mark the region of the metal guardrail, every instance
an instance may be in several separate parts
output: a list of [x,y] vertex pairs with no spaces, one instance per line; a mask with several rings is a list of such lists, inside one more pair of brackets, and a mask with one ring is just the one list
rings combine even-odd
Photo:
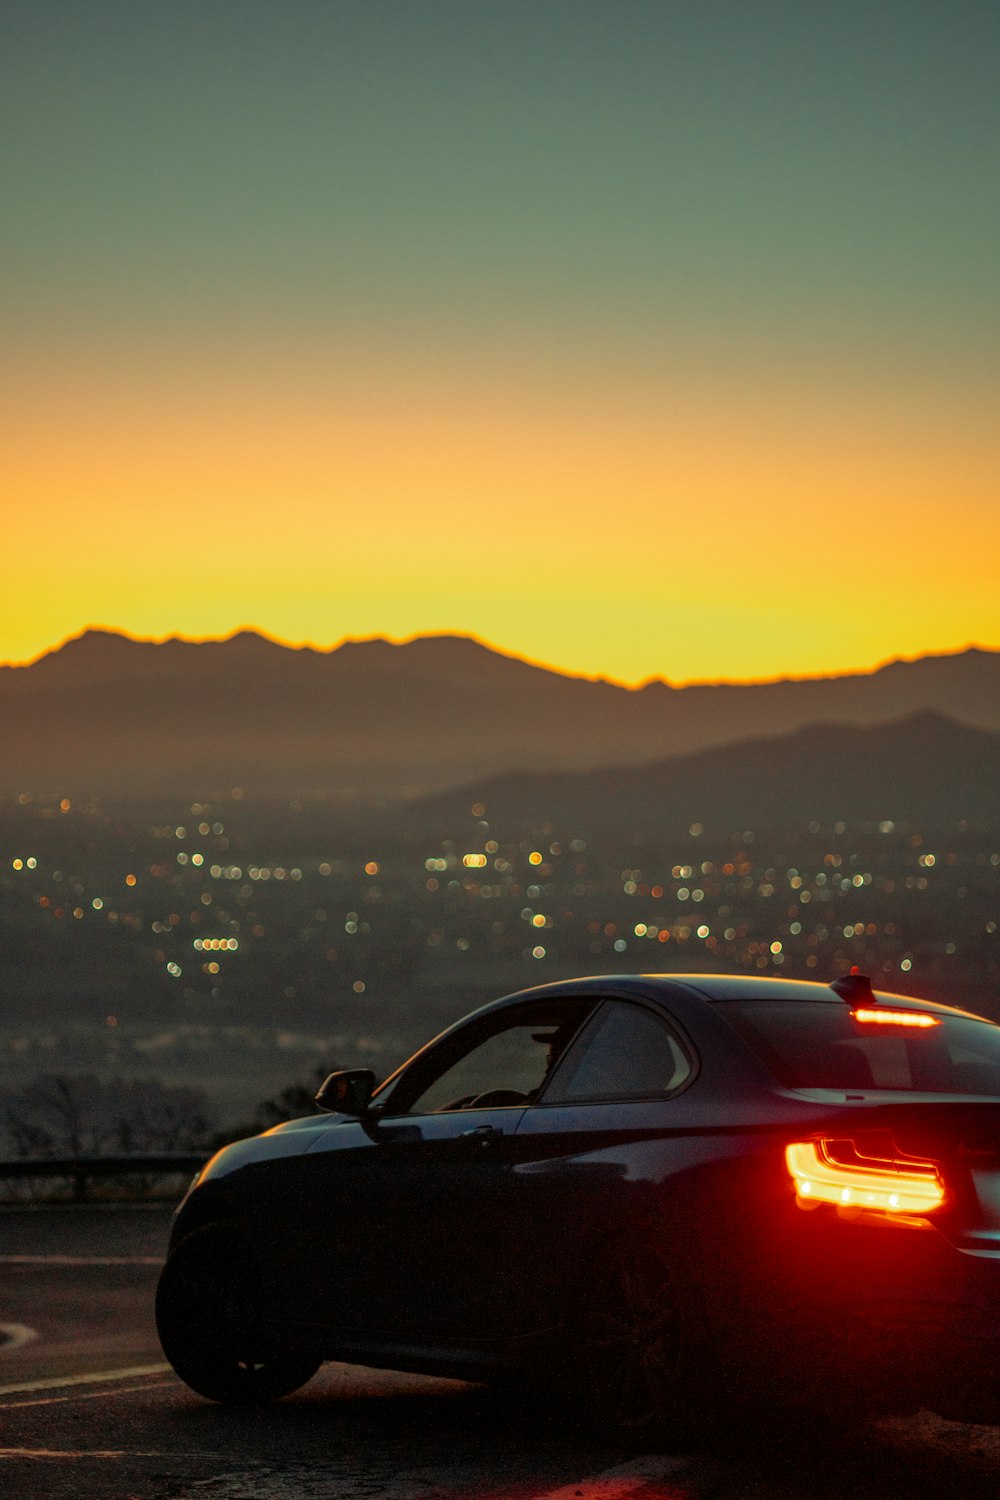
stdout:
[[211,1152],[191,1153],[157,1153],[62,1157],[29,1157],[0,1161],[0,1178],[15,1179],[64,1178],[72,1183],[74,1199],[81,1200],[86,1198],[88,1182],[133,1174],[150,1176],[186,1173],[192,1174],[200,1169],[209,1158]]

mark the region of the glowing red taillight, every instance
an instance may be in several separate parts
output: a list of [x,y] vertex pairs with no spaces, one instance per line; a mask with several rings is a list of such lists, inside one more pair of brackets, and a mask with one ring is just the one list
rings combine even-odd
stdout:
[[861,1152],[852,1140],[819,1139],[790,1144],[786,1149],[786,1163],[795,1186],[798,1201],[803,1205],[824,1202],[846,1208],[871,1210],[893,1214],[923,1215],[939,1209],[945,1200],[945,1189],[937,1166],[931,1162],[869,1155]]
[[861,1024],[885,1025],[924,1029],[940,1025],[941,1021],[939,1017],[926,1013],[894,1010],[881,1007],[876,1008],[860,1008],[852,1011],[853,1018]]

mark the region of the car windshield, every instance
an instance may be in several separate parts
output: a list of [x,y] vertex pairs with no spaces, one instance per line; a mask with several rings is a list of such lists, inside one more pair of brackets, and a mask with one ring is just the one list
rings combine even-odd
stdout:
[[867,1023],[856,1020],[850,1007],[842,1002],[830,1003],[776,1001],[720,1001],[716,1006],[784,1086],[795,1088],[878,1089],[1000,1096],[1000,1028],[985,1021],[956,1016],[938,1015],[939,1024],[924,1028]]

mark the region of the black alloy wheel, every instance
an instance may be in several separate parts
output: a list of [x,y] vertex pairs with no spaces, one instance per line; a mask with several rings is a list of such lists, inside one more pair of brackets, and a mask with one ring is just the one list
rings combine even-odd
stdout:
[[266,1327],[261,1315],[258,1282],[238,1234],[228,1225],[210,1224],[195,1231],[180,1242],[166,1262],[156,1292],[156,1324],[165,1355],[181,1379],[197,1393],[215,1402],[246,1405],[264,1403],[289,1394],[309,1381],[321,1362],[308,1354],[284,1347]]
[[673,1265],[668,1247],[649,1236],[615,1248],[596,1262],[599,1285],[588,1291],[578,1311],[572,1349],[582,1407],[586,1415],[609,1440],[634,1448],[665,1442],[681,1443],[697,1436],[709,1417],[704,1395],[704,1343],[694,1299]]

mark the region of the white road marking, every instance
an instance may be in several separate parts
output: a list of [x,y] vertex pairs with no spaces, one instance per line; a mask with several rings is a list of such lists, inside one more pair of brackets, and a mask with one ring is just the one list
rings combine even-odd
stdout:
[[[72,1460],[92,1458],[117,1459],[125,1456],[124,1450],[88,1450],[68,1451],[21,1448],[0,1448],[0,1459],[68,1459]],[[151,1454],[136,1454],[135,1456],[159,1456]]]
[[84,1267],[89,1266],[163,1266],[163,1258],[158,1256],[81,1256],[59,1255],[0,1255],[0,1265]]
[[215,1457],[217,1455],[206,1453],[179,1453],[175,1450],[167,1451],[151,1450],[58,1450],[13,1447],[0,1449],[0,1459],[63,1460],[72,1460],[102,1459],[106,1460],[128,1458],[132,1459],[143,1458],[169,1459],[178,1457],[193,1458]]
[[146,1376],[167,1374],[171,1372],[171,1366],[166,1363],[155,1364],[124,1369],[61,1377],[0,1386],[0,1396],[10,1395],[89,1384],[110,1383]]
[[37,1331],[26,1325],[11,1323],[0,1323],[0,1349],[7,1351],[21,1347],[38,1337]]
[[10,1410],[87,1400],[107,1400],[112,1393],[115,1397],[133,1393],[142,1393],[175,1387],[180,1383],[177,1379],[149,1382],[142,1385],[119,1386],[112,1392],[105,1391],[85,1392],[80,1391],[68,1396],[40,1397],[30,1400],[0,1403],[0,1410]]

